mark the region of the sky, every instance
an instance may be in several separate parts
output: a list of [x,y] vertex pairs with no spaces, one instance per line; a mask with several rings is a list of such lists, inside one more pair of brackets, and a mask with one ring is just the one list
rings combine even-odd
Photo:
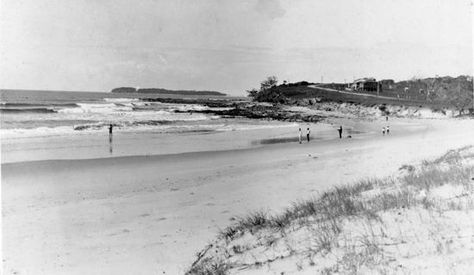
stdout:
[[246,0],[239,1],[219,0],[2,0],[0,6],[0,89],[37,89],[87,91],[109,91],[114,87],[126,86],[146,88],[155,87],[172,89],[217,90],[233,95],[244,95],[246,90],[259,87],[259,83],[268,76],[275,75],[281,81],[348,82],[361,77],[402,80],[416,77],[473,74],[473,5],[470,0]]

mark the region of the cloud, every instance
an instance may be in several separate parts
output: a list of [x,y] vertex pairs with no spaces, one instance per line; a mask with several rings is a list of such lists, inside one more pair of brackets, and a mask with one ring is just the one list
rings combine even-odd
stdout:
[[258,0],[255,6],[255,10],[265,16],[269,17],[270,19],[274,19],[279,18],[284,16],[285,12],[285,10],[283,9],[279,0]]

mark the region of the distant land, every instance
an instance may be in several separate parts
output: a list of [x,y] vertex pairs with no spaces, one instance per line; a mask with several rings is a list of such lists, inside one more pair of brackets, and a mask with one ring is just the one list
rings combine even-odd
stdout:
[[131,87],[118,87],[120,88],[115,88],[110,91],[113,93],[136,93],[159,94],[165,94],[188,95],[203,95],[222,96],[226,96],[227,94],[215,91],[207,91],[185,90],[170,90],[162,88],[146,88],[138,89]]

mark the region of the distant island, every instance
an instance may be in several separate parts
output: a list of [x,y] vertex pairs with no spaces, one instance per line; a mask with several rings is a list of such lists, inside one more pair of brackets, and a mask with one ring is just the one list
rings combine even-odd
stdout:
[[206,91],[184,90],[171,90],[160,88],[147,88],[139,89],[131,87],[118,87],[120,88],[115,88],[110,91],[113,93],[136,93],[159,94],[163,94],[186,95],[198,95],[221,96],[226,96],[226,94],[224,93],[219,92],[215,91]]

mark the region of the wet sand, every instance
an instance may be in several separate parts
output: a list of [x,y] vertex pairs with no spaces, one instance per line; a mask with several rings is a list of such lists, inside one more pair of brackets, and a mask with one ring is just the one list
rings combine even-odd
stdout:
[[[474,143],[474,120],[399,120],[391,122],[392,135],[383,137],[377,130],[383,122],[358,122],[358,129],[367,134],[348,139],[318,140],[308,143],[280,143],[253,148],[142,156],[128,156],[92,159],[68,160],[48,160],[2,164],[3,249],[4,269],[6,274],[142,274],[182,274],[192,262],[196,253],[236,216],[243,215],[253,210],[279,211],[294,201],[316,195],[321,191],[335,185],[350,183],[362,178],[387,176],[396,172],[401,165],[440,155],[450,149]],[[335,120],[334,126],[342,122]]]

